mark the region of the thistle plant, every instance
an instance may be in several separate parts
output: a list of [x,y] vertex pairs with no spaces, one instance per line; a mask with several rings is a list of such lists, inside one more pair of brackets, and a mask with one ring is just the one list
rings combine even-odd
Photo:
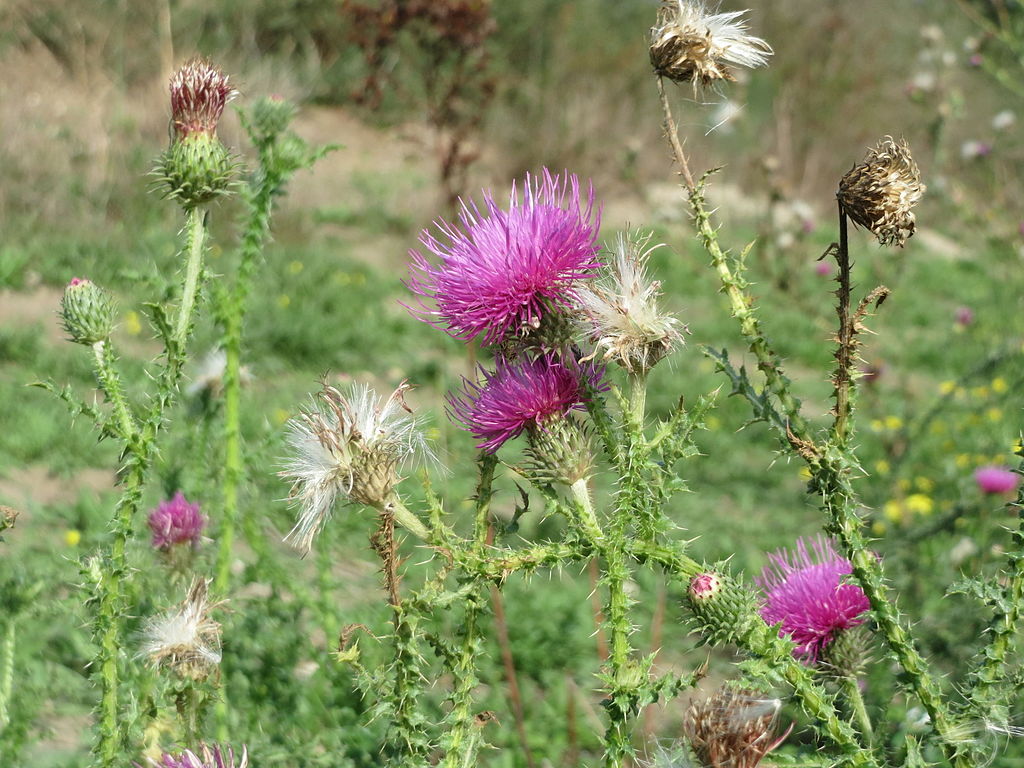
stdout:
[[[146,303],[153,329],[164,350],[149,374],[150,390],[128,391],[111,338],[118,307],[109,291],[87,279],[76,277],[67,285],[58,313],[70,341],[92,349],[96,379],[109,407],[85,403],[69,388],[59,388],[51,382],[40,383],[67,404],[73,416],[88,416],[103,438],[117,440],[121,457],[121,496],[113,515],[111,544],[104,553],[84,559],[81,570],[89,594],[97,656],[92,666],[101,687],[94,747],[95,765],[109,768],[123,764],[139,716],[125,689],[125,682],[137,674],[127,653],[126,618],[135,611],[129,553],[132,540],[139,536],[137,525],[143,498],[163,436],[177,400],[192,331],[201,310],[212,205],[239,188],[240,161],[217,137],[217,127],[227,103],[237,95],[228,78],[209,62],[197,58],[183,65],[170,80],[171,144],[155,163],[156,188],[180,206],[184,219],[181,249],[181,285],[176,304]],[[284,129],[294,109],[279,101],[254,108],[247,126],[261,159],[252,181],[242,186],[250,215],[242,237],[239,278],[230,293],[215,287],[230,310],[217,313],[228,322],[225,388],[229,417],[226,421],[228,473],[224,491],[229,503],[239,478],[237,422],[241,312],[266,235],[272,202],[290,175],[320,155]],[[215,623],[208,619],[207,580],[194,578],[189,598],[178,610],[147,624],[143,652],[158,668],[168,667],[194,681],[219,652]],[[154,509],[148,520],[154,547],[160,550],[196,546],[207,520],[180,495]],[[230,504],[218,521],[222,546],[230,555],[230,535],[236,509]],[[194,737],[202,725],[198,707],[178,705],[187,731]]]
[[[680,139],[665,81],[715,88],[734,79],[733,68],[766,66],[772,48],[749,33],[741,12],[718,14],[691,0],[666,1],[651,32],[650,56],[662,101],[664,123],[701,246],[707,253],[764,383],[736,365],[725,351],[705,350],[759,419],[773,429],[784,451],[805,463],[822,517],[821,533],[773,555],[754,584],[721,563],[693,559],[667,510],[674,495],[686,488],[683,462],[699,453],[693,440],[714,400],[713,392],[654,420],[647,410],[647,382],[662,361],[681,349],[683,325],[658,307],[659,284],[646,276],[646,236],[623,239],[605,251],[598,242],[598,196],[569,172],[532,175],[500,205],[489,191],[479,204],[463,201],[457,222],[441,221],[420,235],[421,250],[411,250],[412,314],[458,340],[479,342],[494,359],[448,397],[448,416],[472,435],[480,452],[473,518],[469,532],[427,482],[422,509],[399,501],[399,462],[409,451],[411,414],[394,426],[391,449],[374,450],[390,429],[359,428],[359,402],[371,402],[382,424],[391,401],[325,389],[316,408],[292,420],[285,470],[301,513],[293,537],[306,549],[341,498],[377,511],[371,546],[379,557],[391,622],[388,660],[380,665],[367,664],[354,626],[341,631],[336,659],[351,667],[374,715],[388,722],[385,763],[395,766],[474,766],[487,742],[489,714],[475,701],[487,589],[500,590],[507,578],[596,562],[608,656],[599,675],[604,715],[602,766],[620,768],[636,758],[634,727],[644,708],[696,686],[705,671],[661,673],[633,644],[637,610],[626,584],[643,568],[662,573],[684,590],[690,625],[704,644],[737,648],[743,655],[732,686],[690,709],[683,734],[699,766],[757,765],[785,739],[773,731],[780,700],[754,690],[780,691],[800,706],[819,740],[816,764],[834,766],[923,765],[925,752],[960,768],[978,765],[981,753],[969,736],[974,721],[1007,723],[1012,679],[1008,665],[1021,599],[1021,549],[1010,555],[1006,583],[961,585],[993,608],[993,621],[962,698],[952,696],[920,651],[885,577],[886,562],[868,545],[856,483],[862,476],[853,443],[859,352],[868,317],[890,294],[882,285],[853,300],[848,219],[871,232],[882,246],[904,246],[915,231],[915,211],[925,188],[906,142],[885,138],[838,183],[839,241],[825,253],[838,264],[836,364],[831,373],[835,402],[831,426],[821,429],[808,419],[747,291],[744,261],[725,250],[704,198],[712,174],[694,175]],[[860,693],[866,664],[879,652],[899,666],[899,686],[927,712],[920,734],[891,749],[876,740],[877,715]],[[490,512],[496,479],[505,472],[525,480],[562,525],[558,535],[540,542],[514,540]],[[399,567],[397,523],[436,553],[421,583]],[[448,704],[435,731],[425,705],[427,681],[445,679]],[[510,448],[520,442],[525,459],[509,460]],[[441,633],[436,622],[443,614],[454,627]],[[610,485],[610,493],[595,490],[597,476]]]

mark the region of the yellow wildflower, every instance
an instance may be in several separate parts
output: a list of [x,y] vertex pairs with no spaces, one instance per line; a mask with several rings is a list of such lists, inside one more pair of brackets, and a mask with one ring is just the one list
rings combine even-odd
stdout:
[[939,386],[939,390],[942,395],[948,395],[954,392],[956,388],[956,383],[951,380],[947,380],[942,382]]
[[890,430],[896,430],[900,429],[903,425],[903,421],[900,417],[896,416],[889,416],[885,418],[885,427]]
[[991,383],[991,387],[993,392],[998,393],[1005,393],[1008,389],[1008,385],[1006,381],[1003,377],[996,377]]
[[278,296],[277,303],[280,308],[285,309],[290,305],[291,301],[290,296],[286,294],[282,294]]
[[934,482],[931,478],[920,476],[915,479],[915,486],[920,492],[929,493],[934,490],[935,486]]
[[882,459],[874,463],[874,468],[877,474],[882,475],[887,475],[890,473],[891,469],[890,463],[886,460]]
[[69,547],[75,547],[81,542],[81,531],[74,529],[69,529],[65,531],[64,536],[65,544]]
[[921,493],[915,493],[908,496],[905,500],[905,505],[908,511],[914,514],[925,516],[930,515],[934,510],[934,500],[928,495]]
[[127,313],[125,317],[125,329],[129,335],[139,335],[142,330],[142,324],[139,315],[136,311],[132,310]]
[[288,266],[288,270],[290,274],[296,275],[302,272],[304,268],[304,262],[297,260],[292,260]]
[[891,500],[886,502],[883,508],[883,514],[888,520],[894,523],[900,523],[904,517],[904,509],[902,504],[897,500]]

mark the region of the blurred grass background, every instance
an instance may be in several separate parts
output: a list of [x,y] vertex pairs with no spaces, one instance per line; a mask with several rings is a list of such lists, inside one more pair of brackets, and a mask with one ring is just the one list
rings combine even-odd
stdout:
[[[278,572],[245,572],[249,552],[239,553],[246,588],[234,599],[225,664],[234,743],[248,743],[262,765],[374,766],[381,723],[367,726],[348,673],[328,657],[338,625],[385,622],[364,516],[341,510],[308,563],[276,544],[292,523],[276,471],[282,427],[323,373],[391,386],[406,377],[418,387],[409,400],[433,417],[433,433],[455,473],[433,480],[453,510],[468,509],[474,454],[471,441],[444,418],[444,395],[470,368],[462,347],[415,320],[400,306],[406,252],[446,204],[437,169],[446,131],[433,123],[424,83],[439,73],[413,42],[400,36],[386,53],[380,103],[361,98],[368,71],[348,4],[318,0],[220,0],[143,3],[95,0],[87,7],[50,0],[8,0],[0,10],[0,404],[0,501],[25,512],[0,551],[3,583],[41,583],[18,646],[17,715],[5,735],[10,765],[84,765],[91,700],[76,560],[105,541],[116,453],[28,383],[46,376],[90,392],[89,361],[62,340],[54,315],[61,288],[72,276],[88,276],[117,293],[123,310],[117,341],[134,376],[156,352],[140,307],[174,275],[177,211],[147,191],[151,160],[167,141],[166,79],[176,65],[197,52],[212,57],[239,84],[241,103],[276,92],[304,105],[296,130],[311,142],[338,142],[344,147],[294,182],[280,212],[247,333],[244,425],[250,474],[246,513],[275,544]],[[971,474],[978,465],[1012,463],[1024,381],[1022,155],[1013,59],[953,0],[833,2],[814,0],[751,0],[751,26],[776,49],[771,65],[718,92],[673,91],[687,144],[697,167],[723,166],[711,189],[730,248],[758,239],[749,261],[761,314],[814,418],[826,423],[834,285],[815,265],[833,235],[834,190],[839,177],[884,133],[907,136],[930,189],[918,212],[919,232],[903,252],[880,251],[863,232],[854,237],[857,281],[863,292],[883,281],[894,293],[874,320],[864,355],[879,375],[862,389],[859,441],[872,527],[901,592],[901,602],[952,684],[985,615],[964,598],[941,597],[960,571],[994,570],[1010,517],[975,488]],[[638,0],[502,0],[493,4],[486,73],[494,88],[466,145],[471,158],[462,194],[489,187],[501,198],[511,180],[545,165],[591,177],[604,208],[604,239],[629,226],[651,227],[665,247],[653,259],[669,304],[690,328],[687,348],[656,370],[650,401],[655,412],[723,385],[698,347],[725,347],[742,359],[742,343],[689,229],[670,169],[644,43],[657,3]],[[723,391],[700,442],[704,456],[682,467],[691,489],[673,511],[698,555],[756,573],[767,552],[815,531],[820,519],[797,468],[778,458],[769,434]],[[597,669],[587,576],[569,573],[509,584],[506,599],[514,658],[528,702],[527,723],[535,764],[572,766],[594,759],[588,734],[601,714],[591,675]],[[215,517],[218,456],[199,425],[218,405],[199,394],[186,397],[149,493],[152,503],[181,487]],[[674,596],[646,575],[635,587],[644,612],[665,614],[656,637],[641,631],[638,647],[661,647],[660,666],[699,664]],[[493,637],[483,675],[483,706],[499,713],[486,766],[524,766]],[[681,704],[650,715],[637,742],[677,737]],[[236,209],[228,202],[214,212],[213,272],[230,247]],[[141,615],[177,600],[164,584],[137,595]],[[518,496],[507,476],[500,481],[496,512],[510,516]],[[523,536],[546,537],[555,523],[526,516]],[[216,341],[209,322],[199,326],[195,347],[201,357]],[[999,752],[995,765],[1024,765],[1019,748]],[[221,135],[237,148],[241,132],[230,114]],[[878,684],[866,695],[879,703],[900,695]],[[141,530],[134,561],[152,569]],[[971,323],[957,322],[960,308],[971,309]]]

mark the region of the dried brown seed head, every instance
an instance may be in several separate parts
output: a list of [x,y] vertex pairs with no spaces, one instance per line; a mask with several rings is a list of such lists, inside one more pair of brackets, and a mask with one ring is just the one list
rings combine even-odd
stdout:
[[840,181],[837,197],[846,215],[858,225],[870,230],[882,245],[902,245],[915,233],[915,217],[912,210],[924,194],[926,187],[921,181],[920,172],[905,140],[896,141],[888,135],[868,152],[863,162],[853,167]]
[[719,80],[730,81],[736,80],[730,70],[730,65],[754,68],[764,66],[772,52],[771,47],[763,40],[748,34],[746,24],[741,18],[746,11],[722,13],[710,13],[702,0],[663,0],[655,26],[651,29],[650,44],[650,59],[655,73],[676,82],[691,82],[695,85],[708,85]]
[[779,700],[764,697],[752,691],[722,687],[705,701],[692,703],[686,714],[683,725],[684,731],[696,756],[704,768],[756,768],[762,759],[786,738],[788,731],[780,737],[774,737],[775,721],[780,704]]

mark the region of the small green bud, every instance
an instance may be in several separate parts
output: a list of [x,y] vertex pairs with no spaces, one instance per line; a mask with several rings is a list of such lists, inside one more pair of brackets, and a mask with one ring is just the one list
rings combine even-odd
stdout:
[[688,591],[689,603],[706,642],[710,644],[736,643],[747,632],[753,620],[757,618],[757,598],[751,590],[745,588],[731,577],[719,572],[708,571],[692,577]]
[[295,105],[279,96],[273,95],[259,99],[251,110],[250,116],[252,135],[253,140],[258,143],[269,143],[286,130],[296,113]]
[[531,462],[527,468],[531,480],[546,484],[556,482],[570,486],[579,480],[589,477],[593,470],[593,457],[588,435],[575,418],[555,414],[542,423],[528,429],[529,446],[526,452]]
[[865,670],[870,661],[871,634],[864,624],[838,630],[824,648],[819,663],[822,668],[831,672],[838,677],[859,677]]
[[237,166],[234,157],[215,135],[197,132],[175,142],[161,155],[155,172],[165,187],[168,197],[179,200],[185,208],[192,208],[209,202],[230,191]]
[[62,298],[59,314],[64,328],[72,342],[89,346],[108,339],[113,327],[115,304],[110,294],[87,279],[77,277],[72,279],[66,288]]

